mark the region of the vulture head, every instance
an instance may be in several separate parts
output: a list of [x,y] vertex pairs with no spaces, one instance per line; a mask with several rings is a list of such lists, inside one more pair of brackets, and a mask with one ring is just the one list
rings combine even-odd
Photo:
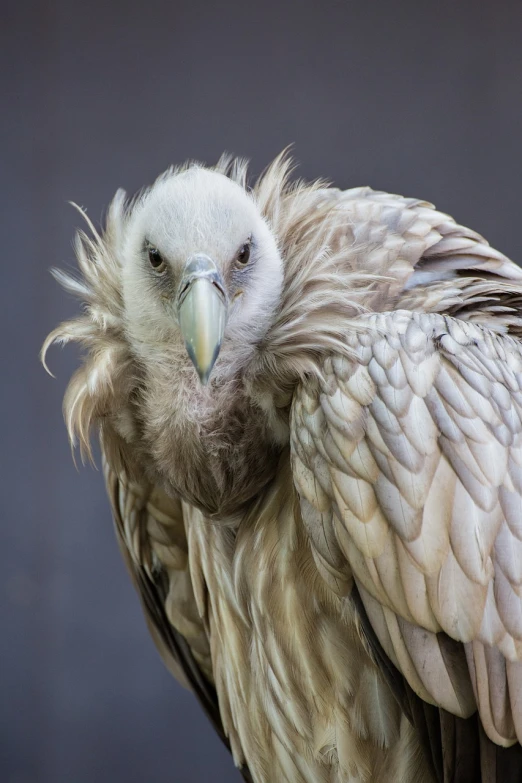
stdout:
[[[275,237],[251,195],[222,173],[195,166],[163,179],[143,197],[129,217],[123,251],[122,288],[127,333],[133,349],[153,377],[155,362],[176,354],[171,369],[173,375],[182,375],[185,382],[194,371],[186,365],[189,358],[202,385],[207,385],[223,345],[223,355],[219,361],[214,387],[242,371],[252,358],[256,345],[268,330],[281,297],[283,278],[283,265]],[[199,398],[209,398],[191,382],[191,390]]]
[[99,233],[85,215],[92,234],[78,233],[76,248],[82,280],[55,271],[59,282],[86,302],[85,314],[56,328],[44,343],[43,356],[52,342],[81,341],[87,348],[86,360],[70,382],[63,404],[71,441],[90,454],[89,433],[97,424],[112,463],[121,464],[129,474],[149,475],[151,481],[219,518],[234,514],[266,485],[276,471],[279,455],[288,443],[290,404],[296,384],[306,376],[319,376],[319,364],[330,350],[347,351],[341,336],[364,303],[371,279],[353,271],[345,247],[336,249],[338,226],[328,190],[321,184],[288,183],[289,161],[281,155],[250,190],[246,186],[246,164],[224,159],[212,170],[195,163],[169,171],[129,202],[120,190],[111,204],[103,231]]

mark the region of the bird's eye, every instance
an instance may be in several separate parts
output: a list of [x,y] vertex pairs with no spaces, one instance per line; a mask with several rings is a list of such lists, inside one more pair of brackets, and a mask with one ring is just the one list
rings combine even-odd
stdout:
[[240,249],[237,256],[237,263],[240,265],[245,266],[248,262],[250,258],[251,248],[251,243],[247,241]]
[[153,247],[149,247],[148,251],[148,255],[149,261],[154,271],[161,274],[166,270],[166,263],[161,254],[157,249]]

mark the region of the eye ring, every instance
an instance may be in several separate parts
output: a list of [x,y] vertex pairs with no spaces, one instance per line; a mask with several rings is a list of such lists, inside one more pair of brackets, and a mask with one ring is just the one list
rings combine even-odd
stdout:
[[247,265],[250,259],[251,251],[251,240],[249,240],[243,244],[238,253],[236,259],[237,264],[243,267]]
[[150,264],[154,271],[158,274],[163,274],[166,270],[167,266],[165,261],[163,257],[157,248],[150,246],[148,249],[148,257]]

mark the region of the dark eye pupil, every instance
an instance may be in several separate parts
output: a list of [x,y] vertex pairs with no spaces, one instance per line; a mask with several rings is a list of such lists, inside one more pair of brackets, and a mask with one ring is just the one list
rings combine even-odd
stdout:
[[153,268],[158,269],[163,263],[163,259],[160,252],[154,248],[149,248],[148,253],[149,260]]
[[245,244],[241,249],[238,255],[238,259],[239,263],[244,264],[248,262],[250,255],[250,246],[249,244]]

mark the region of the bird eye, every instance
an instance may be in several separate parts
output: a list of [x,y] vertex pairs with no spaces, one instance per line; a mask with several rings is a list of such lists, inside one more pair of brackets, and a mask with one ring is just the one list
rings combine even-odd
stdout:
[[158,273],[163,273],[166,269],[166,264],[161,254],[157,249],[153,247],[149,247],[148,251],[148,255],[149,261],[153,269]]
[[250,258],[251,247],[251,243],[247,241],[241,248],[237,256],[237,261],[239,265],[245,266],[248,262]]

